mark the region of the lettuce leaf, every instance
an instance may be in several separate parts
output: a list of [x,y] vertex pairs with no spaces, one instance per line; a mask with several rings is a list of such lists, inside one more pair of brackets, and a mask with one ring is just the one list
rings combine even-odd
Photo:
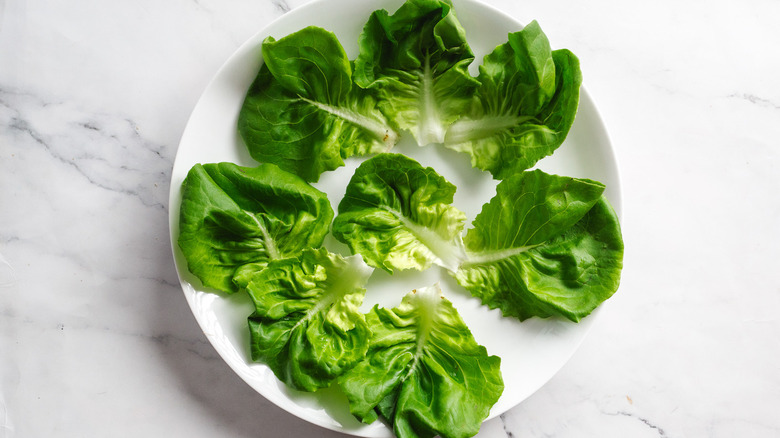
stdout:
[[456,18],[449,2],[437,0],[407,0],[392,16],[385,10],[378,10],[372,13],[359,38],[360,51],[355,63],[355,83],[375,93],[381,110],[399,127],[410,131],[421,146],[431,143],[442,143],[448,125],[457,119],[467,108],[478,82],[468,73],[468,65],[475,59],[465,37],[465,32]]
[[574,121],[579,102],[579,92],[582,79],[578,59],[567,49],[551,51],[548,39],[534,20],[522,30],[508,35],[508,42],[499,46],[484,58],[478,78],[481,85],[477,89],[471,106],[464,116],[450,126],[444,138],[444,146],[470,155],[473,167],[488,171],[497,179],[503,180],[515,173],[531,168],[540,159],[553,153],[564,141]]
[[485,205],[465,237],[466,259],[452,274],[461,285],[491,308],[500,308],[504,315],[524,320],[533,317],[561,316],[576,322],[590,313],[617,290],[622,266],[623,244],[617,217],[603,194],[604,186],[594,181],[550,175],[538,170],[516,175],[500,183],[495,197]]
[[178,244],[190,270],[205,286],[229,293],[237,291],[233,278],[237,271],[254,265],[261,266],[272,260],[298,256],[304,248],[319,247],[328,231],[334,213],[325,194],[312,187],[302,179],[271,164],[264,164],[255,168],[241,167],[231,163],[209,163],[192,167],[182,185],[182,202],[180,212]]
[[451,303],[443,297],[438,286],[417,290],[405,296],[399,306],[393,309],[374,307],[366,316],[372,335],[367,357],[337,380],[348,398],[351,412],[361,421],[369,423],[381,416],[390,422],[397,437],[466,437],[474,435],[503,391],[504,386],[500,370],[500,359],[496,356],[489,356],[485,348],[479,345]]
[[311,182],[317,181],[322,172],[332,170],[344,165],[343,159],[351,156],[371,154],[389,150],[397,141],[398,135],[377,107],[374,98],[353,84],[351,64],[343,48],[334,34],[318,27],[308,27],[277,40],[270,36],[263,42],[262,49],[264,61],[256,79],[249,90],[239,114],[238,129],[252,157],[259,161],[272,163]]
[[595,181],[547,174],[539,170],[519,173],[498,184],[495,197],[485,204],[466,235],[462,237],[465,215],[451,205],[455,188],[432,169],[424,168],[411,158],[393,154],[380,154],[360,165],[347,187],[347,194],[339,206],[332,230],[337,239],[348,244],[353,253],[363,255],[368,264],[392,272],[397,269],[425,269],[434,264],[447,269],[461,285],[491,308],[500,308],[505,315],[521,319],[559,315],[576,322],[587,315],[617,290],[622,266],[623,242],[617,217],[603,194],[604,185]]
[[343,257],[323,249],[304,250],[300,257],[271,261],[265,268],[239,275],[235,281],[247,291],[255,306],[255,312],[248,318],[252,359],[267,364],[281,381],[299,390],[310,391],[329,386],[332,381],[363,359],[367,350],[370,333],[363,314],[359,310],[366,292],[364,287],[373,270],[365,264],[359,256]]
[[450,248],[458,244],[466,215],[451,205],[456,188],[430,168],[424,168],[414,160],[399,154],[380,154],[367,160],[358,167],[348,185],[344,197],[338,207],[338,214],[332,226],[332,233],[339,240],[347,244],[354,254],[361,254],[369,265],[389,271],[411,269],[424,270],[432,264],[454,267],[457,262]]

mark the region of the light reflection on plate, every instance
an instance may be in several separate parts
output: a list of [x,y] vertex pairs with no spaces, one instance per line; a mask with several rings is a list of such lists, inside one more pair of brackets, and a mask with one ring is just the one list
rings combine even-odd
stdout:
[[[249,361],[247,317],[253,310],[249,299],[241,294],[225,298],[203,290],[198,280],[187,272],[184,260],[176,244],[181,183],[193,164],[227,161],[246,166],[254,165],[236,131],[236,120],[245,94],[261,65],[260,44],[266,36],[282,37],[312,24],[335,32],[351,59],[357,55],[357,37],[372,10],[384,8],[393,13],[403,0],[316,0],[284,15],[243,44],[223,66],[206,89],[195,107],[182,137],[172,175],[169,218],[174,254],[184,294],[201,328],[218,353],[239,376],[266,398],[296,416],[323,427],[364,437],[391,437],[391,431],[379,422],[369,425],[360,424],[349,414],[345,397],[332,388],[312,394],[291,390],[277,380],[267,366]],[[586,335],[599,310],[578,324],[556,319],[532,319],[523,323],[502,317],[497,310],[489,310],[458,286],[446,273],[433,269],[422,273],[398,273],[393,276],[378,271],[371,277],[364,306],[366,311],[376,303],[393,308],[409,290],[439,281],[445,294],[458,310],[478,341],[492,354],[501,357],[505,391],[491,411],[492,418],[517,405],[549,380],[569,359]],[[617,165],[608,136],[592,100],[583,88],[578,116],[566,142],[551,156],[540,161],[537,167],[550,173],[595,179],[607,185],[607,195],[618,213],[621,206]],[[407,132],[394,151],[403,153],[435,169],[458,187],[454,204],[472,220],[494,193],[495,182],[486,174],[470,168],[468,157],[437,146],[417,147]],[[455,0],[454,8],[464,28],[470,45],[476,56],[472,73],[485,54],[506,41],[507,34],[521,29],[522,25],[511,17],[474,0]],[[324,174],[316,186],[327,193],[334,211],[359,160],[349,159],[346,167]],[[330,249],[347,254],[346,248],[330,236],[325,243]],[[555,35],[548,35],[555,50]]]

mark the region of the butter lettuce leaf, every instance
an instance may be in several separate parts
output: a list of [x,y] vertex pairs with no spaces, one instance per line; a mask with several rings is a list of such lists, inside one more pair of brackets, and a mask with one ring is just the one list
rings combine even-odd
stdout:
[[414,160],[395,154],[380,154],[360,165],[347,187],[347,193],[340,205],[332,230],[337,239],[348,244],[354,254],[361,254],[370,265],[392,272],[397,269],[425,269],[435,264],[445,268],[461,285],[491,308],[500,308],[504,315],[524,320],[534,316],[543,318],[555,315],[579,322],[618,289],[622,264],[623,242],[617,217],[603,194],[605,186],[595,181],[547,174],[540,170],[519,173],[498,184],[495,197],[486,203],[463,238],[464,214],[451,205],[455,188],[432,169],[423,167]]
[[522,30],[508,35],[508,42],[499,46],[484,58],[478,78],[480,85],[467,112],[447,129],[444,141],[446,147],[469,154],[473,166],[490,172],[495,178],[503,180],[515,173],[531,168],[539,160],[553,153],[565,140],[576,116],[582,79],[579,62],[575,55],[566,49],[552,51],[548,40],[537,22],[533,21]]
[[456,17],[449,2],[437,0],[407,0],[392,16],[385,10],[378,10],[372,13],[359,38],[360,51],[355,63],[355,83],[375,94],[381,109],[396,125],[411,132],[419,145],[442,142],[447,126],[458,118],[470,104],[471,97],[478,83],[468,72],[468,66],[475,58],[466,40],[465,32]]
[[576,322],[589,314],[618,289],[622,267],[623,243],[617,216],[603,195],[604,186],[594,181],[550,175],[538,170],[519,174],[499,183],[495,197],[485,205],[465,237],[466,259],[452,274],[461,285],[491,308],[499,308],[505,315],[520,318],[560,316]]
[[302,179],[271,164],[263,164],[255,168],[241,167],[231,163],[210,163],[193,165],[182,185],[182,201],[180,213],[178,244],[190,270],[205,286],[229,293],[238,291],[232,279],[238,271],[252,265],[262,267],[271,260],[298,256],[304,248],[319,247],[328,231],[334,213],[325,194],[314,188]]
[[352,66],[342,46],[333,33],[311,26],[277,40],[270,36],[261,44],[264,63],[248,92],[239,114],[238,130],[252,157],[259,161],[272,163],[311,182],[318,180],[322,172],[336,169],[344,164],[343,159],[351,156],[371,154],[389,150],[397,141],[398,135],[377,106],[374,98],[352,82]]
[[266,267],[237,277],[237,282],[251,297],[255,306],[255,312],[248,318],[252,359],[267,364],[281,381],[296,389],[310,391],[329,386],[334,379],[363,359],[367,350],[370,334],[364,315],[359,310],[366,292],[364,287],[373,270],[358,256],[343,257],[321,248],[306,250],[299,257],[269,262]]
[[442,296],[438,285],[417,290],[405,296],[398,307],[391,309],[375,307],[365,316],[372,335],[366,358],[338,379],[338,383],[348,397],[351,412],[361,421],[371,423],[381,416],[389,422],[398,438],[440,436],[445,438],[474,436],[503,391],[504,386],[500,369],[500,359],[496,356],[489,356],[486,349],[478,344],[452,304]]
[[399,154],[380,154],[367,160],[357,168],[346,189],[346,193],[338,207],[338,214],[332,226],[332,233],[338,240],[347,244],[354,254],[361,254],[369,265],[389,271],[411,269],[423,270],[434,264],[450,267],[457,265],[452,248],[460,243],[465,214],[452,206],[455,187],[432,169],[423,167],[414,160]]

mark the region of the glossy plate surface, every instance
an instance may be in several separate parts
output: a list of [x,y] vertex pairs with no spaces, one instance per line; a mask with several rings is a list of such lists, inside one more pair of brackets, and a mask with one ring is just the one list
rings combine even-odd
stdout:
[[[242,45],[223,66],[206,89],[193,111],[181,140],[172,174],[170,201],[170,226],[173,250],[182,288],[194,315],[210,342],[232,369],[260,394],[294,415],[323,427],[364,437],[391,437],[391,431],[381,423],[362,425],[349,414],[345,398],[334,390],[324,390],[313,394],[294,391],[278,381],[266,366],[249,360],[247,317],[253,310],[250,300],[241,294],[225,297],[205,291],[187,270],[185,261],[176,244],[182,181],[193,164],[227,161],[246,166],[258,165],[249,156],[237,132],[237,117],[246,92],[261,66],[260,45],[267,36],[279,38],[312,24],[335,32],[351,59],[357,55],[357,38],[372,10],[385,8],[392,13],[402,4],[402,0],[316,0],[282,16]],[[556,319],[532,319],[521,323],[482,306],[445,273],[436,268],[422,273],[398,273],[392,276],[376,270],[367,287],[368,291],[364,305],[366,311],[375,304],[393,308],[409,290],[440,282],[445,296],[453,302],[479,343],[485,346],[490,354],[499,356],[506,390],[489,415],[495,417],[521,402],[548,381],[568,360],[584,338],[600,310],[578,324]],[[621,209],[619,180],[616,161],[606,130],[591,99],[583,88],[578,116],[566,142],[551,156],[540,161],[537,167],[550,173],[595,179],[607,185],[607,195],[618,213]],[[494,193],[495,183],[489,176],[470,167],[468,157],[437,146],[417,147],[409,133],[405,133],[394,151],[403,153],[435,169],[458,187],[454,204],[468,215],[468,225]],[[464,28],[470,45],[476,56],[472,71],[473,75],[482,57],[507,40],[507,33],[522,29],[521,23],[492,8],[472,0],[455,0],[454,9]],[[327,193],[335,211],[347,183],[360,160],[349,159],[346,167],[324,174],[316,186]],[[332,250],[348,255],[347,248],[328,236],[325,245]],[[555,50],[555,35],[548,35]]]

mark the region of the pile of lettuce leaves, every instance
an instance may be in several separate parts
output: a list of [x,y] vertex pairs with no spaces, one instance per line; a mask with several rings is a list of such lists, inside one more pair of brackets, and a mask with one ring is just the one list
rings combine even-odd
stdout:
[[[178,243],[190,272],[215,293],[246,293],[256,309],[248,318],[251,358],[268,366],[282,382],[297,390],[312,391],[335,385],[346,395],[351,413],[362,422],[385,421],[399,437],[466,437],[475,435],[504,389],[499,359],[481,346],[437,284],[406,292],[393,309],[375,306],[366,313],[361,311],[369,278],[377,267],[389,273],[440,266],[466,291],[510,319],[561,317],[577,323],[617,291],[622,267],[623,245],[618,218],[604,195],[605,185],[592,180],[554,175],[531,169],[563,143],[577,114],[581,76],[578,60],[569,50],[553,50],[538,24],[533,21],[485,56],[475,77],[468,72],[474,57],[450,3],[443,0],[408,0],[393,13],[375,10],[361,31],[357,59],[349,59],[334,33],[310,26],[277,40],[269,36],[262,44],[263,64],[240,109],[237,130],[258,167],[243,167],[227,162],[194,165],[183,182]],[[433,169],[406,156],[389,152],[402,134],[412,136],[420,146],[449,148],[467,155],[472,167],[490,173],[499,185],[467,230],[465,214],[452,204],[456,187]],[[339,169],[349,157],[363,157],[335,213],[325,193],[312,186],[322,173]],[[350,256],[332,252],[322,244],[329,234],[352,250]]]

